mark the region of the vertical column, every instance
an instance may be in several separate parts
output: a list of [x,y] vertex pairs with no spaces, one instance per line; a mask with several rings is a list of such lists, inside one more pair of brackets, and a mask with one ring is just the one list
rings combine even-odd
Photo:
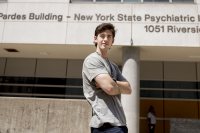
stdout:
[[140,52],[139,48],[135,47],[124,47],[123,50],[123,66],[122,73],[126,78],[129,82],[131,86],[132,90],[132,91],[131,95],[122,95],[122,102],[126,116],[129,133],[139,133],[139,111],[140,93],[140,76],[139,71],[140,73],[139,67],[140,66],[139,64]]

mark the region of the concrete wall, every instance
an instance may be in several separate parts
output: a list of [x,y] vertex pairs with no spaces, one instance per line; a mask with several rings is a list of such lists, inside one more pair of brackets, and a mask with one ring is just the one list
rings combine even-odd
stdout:
[[192,119],[179,119],[173,118],[175,119],[171,119],[170,124],[171,130],[170,128],[170,133],[199,133],[200,131],[200,120]]
[[28,98],[11,98],[0,97],[0,133],[90,133],[89,125],[89,121],[91,117],[91,110],[87,101],[83,100],[79,100],[57,99],[50,99]]

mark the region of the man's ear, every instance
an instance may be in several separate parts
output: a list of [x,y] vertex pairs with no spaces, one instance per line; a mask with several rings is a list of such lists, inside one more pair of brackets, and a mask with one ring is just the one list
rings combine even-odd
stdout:
[[112,44],[113,46],[114,40],[113,38]]
[[97,36],[94,36],[94,41],[92,42],[97,43]]

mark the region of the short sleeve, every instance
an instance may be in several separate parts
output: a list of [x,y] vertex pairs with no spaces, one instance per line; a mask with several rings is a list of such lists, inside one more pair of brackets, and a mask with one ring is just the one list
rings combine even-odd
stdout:
[[90,57],[92,58],[87,58],[89,59],[85,60],[84,65],[84,72],[88,79],[91,81],[98,75],[101,74],[107,74],[108,72],[106,68],[104,63],[99,59],[94,57]]
[[125,77],[124,77],[119,69],[116,64],[113,64],[115,68],[117,75],[116,79],[119,81],[127,81]]

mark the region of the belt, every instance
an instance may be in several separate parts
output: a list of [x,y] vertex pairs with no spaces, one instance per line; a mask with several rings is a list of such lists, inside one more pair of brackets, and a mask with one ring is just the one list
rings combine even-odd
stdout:
[[104,129],[113,128],[115,126],[113,126],[109,123],[105,123],[99,128]]

